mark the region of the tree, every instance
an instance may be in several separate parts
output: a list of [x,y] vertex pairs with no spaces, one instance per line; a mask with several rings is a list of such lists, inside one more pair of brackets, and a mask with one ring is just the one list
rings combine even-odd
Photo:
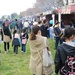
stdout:
[[5,16],[2,16],[1,19],[4,20],[5,18]]
[[20,16],[16,14],[18,13],[12,13],[11,15],[11,19],[15,19],[20,17]]
[[45,11],[51,10],[55,8],[57,8],[63,6],[63,0],[36,0],[35,8],[36,7],[38,7],[40,10]]
[[21,15],[25,17],[25,16],[32,15],[39,13],[45,12],[48,11],[55,9],[56,9],[63,6],[64,5],[63,0],[36,0],[36,3],[35,3],[33,8],[30,8],[23,12],[21,12]]

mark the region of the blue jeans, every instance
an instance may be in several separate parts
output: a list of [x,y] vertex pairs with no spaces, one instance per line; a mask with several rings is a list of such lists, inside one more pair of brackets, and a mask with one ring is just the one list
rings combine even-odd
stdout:
[[56,50],[60,42],[61,45],[63,41],[58,37],[55,37],[55,41],[56,39],[55,44]]
[[22,44],[22,51],[25,52],[26,52],[26,44]]

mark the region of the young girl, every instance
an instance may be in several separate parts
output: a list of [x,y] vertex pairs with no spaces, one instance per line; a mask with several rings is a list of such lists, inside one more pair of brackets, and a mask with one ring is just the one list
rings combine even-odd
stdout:
[[14,30],[13,35],[12,47],[13,45],[14,47],[14,51],[17,55],[18,53],[18,46],[20,46],[19,39],[19,33],[18,35],[17,30]]
[[21,37],[22,43],[22,52],[26,52],[26,43],[28,38],[28,34],[26,33],[26,29],[22,29]]

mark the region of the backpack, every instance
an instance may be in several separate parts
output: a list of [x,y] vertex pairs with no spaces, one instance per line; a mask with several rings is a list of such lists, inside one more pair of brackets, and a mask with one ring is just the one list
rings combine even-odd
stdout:
[[22,44],[26,44],[27,34],[25,33],[22,35],[21,36],[22,40]]
[[64,75],[75,75],[75,55],[73,56],[67,56],[67,61],[66,59],[65,64],[61,69],[61,73]]
[[22,44],[26,44],[26,38],[22,38]]

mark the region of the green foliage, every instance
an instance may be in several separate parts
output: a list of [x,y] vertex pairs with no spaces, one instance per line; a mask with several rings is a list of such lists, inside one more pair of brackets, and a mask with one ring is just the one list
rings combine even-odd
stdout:
[[[13,52],[13,48],[11,44],[10,50],[6,55],[3,48],[3,44],[2,43],[0,47],[1,51],[1,57],[2,61],[0,67],[0,75],[32,75],[32,74],[29,68],[30,52],[29,45],[28,43],[27,46],[27,53],[22,53],[21,51],[21,47],[19,47],[19,48],[18,52],[19,50],[18,54],[16,54]],[[54,45],[54,40],[49,39],[50,48],[52,53],[53,59],[55,54]],[[53,67],[54,67],[54,66],[53,65]]]
[[11,15],[11,19],[15,20],[13,19],[19,19],[20,17],[21,16],[16,13],[12,13]]
[[2,20],[5,19],[5,16],[2,16],[1,18]]

